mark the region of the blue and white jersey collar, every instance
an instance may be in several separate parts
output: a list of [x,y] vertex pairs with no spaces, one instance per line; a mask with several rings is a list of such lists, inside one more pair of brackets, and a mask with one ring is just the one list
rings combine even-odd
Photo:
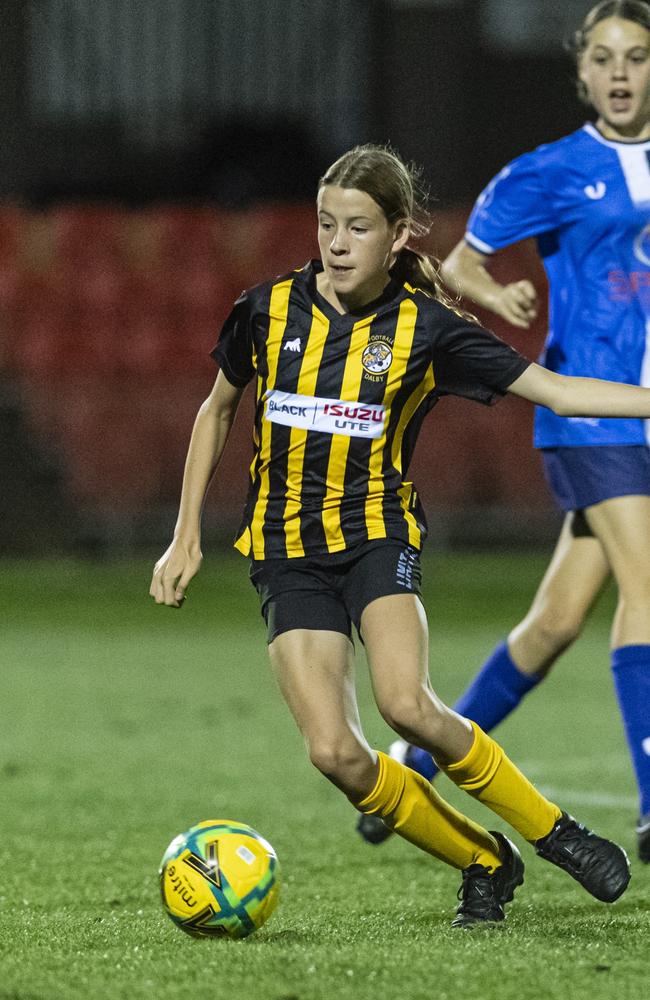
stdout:
[[650,139],[637,142],[629,142],[609,140],[602,136],[593,124],[589,123],[584,126],[584,130],[593,138],[600,143],[614,150],[618,156],[631,200],[639,208],[650,208]]
[[626,148],[645,151],[650,151],[650,139],[629,142],[620,140],[611,140],[604,137],[595,126],[593,123],[589,122],[583,126],[583,130],[598,142],[606,146],[617,149]]

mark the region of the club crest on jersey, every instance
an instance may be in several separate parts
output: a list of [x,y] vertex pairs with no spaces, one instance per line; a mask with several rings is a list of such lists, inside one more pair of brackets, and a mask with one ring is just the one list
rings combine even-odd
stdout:
[[385,342],[380,340],[370,341],[363,351],[361,359],[363,367],[370,375],[377,376],[382,375],[388,371],[393,359],[393,353],[391,347]]
[[637,236],[634,242],[634,254],[639,261],[646,266],[650,268],[650,223],[647,223],[646,225]]

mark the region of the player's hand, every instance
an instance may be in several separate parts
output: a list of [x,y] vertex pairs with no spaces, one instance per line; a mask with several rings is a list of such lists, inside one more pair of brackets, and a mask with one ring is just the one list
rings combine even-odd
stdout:
[[158,604],[163,604],[170,607],[180,608],[184,602],[186,590],[189,583],[199,570],[202,562],[202,554],[198,543],[187,544],[176,538],[155,565],[149,593]]
[[532,283],[526,279],[508,284],[502,287],[495,297],[493,307],[495,312],[513,325],[522,328],[528,328],[538,315],[538,298],[536,290]]

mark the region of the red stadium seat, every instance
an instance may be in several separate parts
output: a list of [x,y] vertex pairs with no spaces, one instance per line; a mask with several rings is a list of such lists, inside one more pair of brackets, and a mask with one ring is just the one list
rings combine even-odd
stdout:
[[[216,370],[208,356],[224,320],[241,290],[303,263],[317,252],[314,206],[306,205],[267,205],[240,212],[215,210],[210,206],[161,206],[137,212],[103,206],[73,205],[38,213],[0,204],[0,363],[20,375],[34,430],[64,455],[75,497],[84,506],[143,511],[150,503],[176,503],[186,447],[196,409],[211,387]],[[510,400],[491,410],[460,400],[444,400],[434,418],[426,423],[411,469],[427,506],[500,505],[540,507],[548,503],[539,462],[530,445],[530,407]],[[213,499],[240,508],[251,431],[244,417],[235,431]],[[441,255],[461,237],[465,213],[442,213],[436,219],[428,243]],[[495,262],[504,281],[530,272],[543,288],[539,265],[525,244]],[[487,314],[484,323],[511,340],[529,357],[536,357],[543,335],[542,321],[531,332],[514,332]],[[240,478],[243,486],[235,496],[229,481]]]
[[0,265],[4,266],[17,264],[23,244],[28,215],[22,208],[16,205],[6,203],[0,205]]

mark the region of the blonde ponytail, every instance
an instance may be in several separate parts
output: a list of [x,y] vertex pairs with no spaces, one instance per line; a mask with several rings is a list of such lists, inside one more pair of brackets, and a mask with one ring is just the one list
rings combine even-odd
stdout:
[[391,271],[393,277],[427,293],[462,318],[474,323],[478,322],[475,316],[462,308],[459,304],[458,298],[452,296],[445,287],[440,276],[440,263],[435,256],[406,247],[398,255],[397,260]]

